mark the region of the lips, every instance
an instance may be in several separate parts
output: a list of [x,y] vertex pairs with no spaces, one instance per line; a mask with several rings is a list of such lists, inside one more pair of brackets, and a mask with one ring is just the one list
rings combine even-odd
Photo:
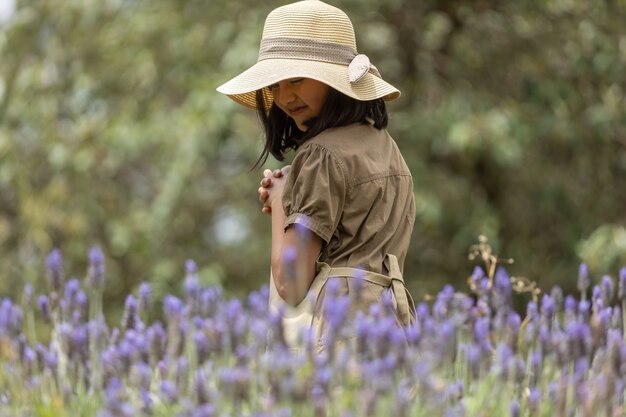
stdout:
[[292,109],[289,109],[289,115],[293,117],[294,116],[296,116],[302,113],[307,107],[308,106],[299,106],[301,107],[296,107]]

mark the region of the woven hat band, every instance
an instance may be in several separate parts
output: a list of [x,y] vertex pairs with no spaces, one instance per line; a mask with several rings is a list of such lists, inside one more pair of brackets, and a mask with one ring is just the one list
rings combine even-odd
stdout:
[[345,65],[349,65],[352,60],[358,53],[352,48],[341,44],[322,42],[314,40],[301,38],[283,38],[266,38],[261,40],[258,62],[267,59],[298,59],[319,61]]
[[351,47],[342,44],[323,42],[309,39],[299,38],[276,37],[274,38],[265,38],[261,40],[258,62],[267,59],[289,59],[317,61],[343,65],[348,66],[349,79],[351,83],[359,81],[368,71],[380,78],[381,76],[375,66],[370,63],[369,58],[363,54],[359,54]]

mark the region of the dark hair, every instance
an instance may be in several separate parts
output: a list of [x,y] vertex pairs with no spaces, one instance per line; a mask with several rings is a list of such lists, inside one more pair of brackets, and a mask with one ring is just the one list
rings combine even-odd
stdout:
[[370,124],[369,119],[373,121],[373,126],[380,130],[386,128],[388,123],[388,116],[385,103],[382,98],[369,101],[360,101],[350,97],[330,87],[327,96],[319,116],[305,122],[309,129],[305,132],[300,131],[293,120],[273,103],[269,110],[265,109],[265,96],[266,92],[262,89],[256,91],[257,112],[265,130],[265,144],[261,155],[253,167],[258,168],[265,162],[270,154],[280,161],[284,160],[284,154],[290,149],[296,149],[307,140],[330,128],[344,126],[357,123]]

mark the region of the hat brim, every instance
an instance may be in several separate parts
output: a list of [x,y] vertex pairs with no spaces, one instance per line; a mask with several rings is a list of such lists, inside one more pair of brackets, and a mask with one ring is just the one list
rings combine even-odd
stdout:
[[[257,109],[256,96],[256,91],[286,79],[299,77],[310,78],[324,83],[344,94],[360,101],[367,101],[381,98],[386,101],[394,100],[400,96],[400,91],[393,86],[374,74],[368,73],[356,82],[350,84],[347,66],[338,64],[316,61],[285,59],[266,59],[258,62],[250,68],[217,88],[218,92],[225,94],[238,103],[253,109]],[[264,93],[266,109],[272,106],[273,99],[271,92],[267,89]]]

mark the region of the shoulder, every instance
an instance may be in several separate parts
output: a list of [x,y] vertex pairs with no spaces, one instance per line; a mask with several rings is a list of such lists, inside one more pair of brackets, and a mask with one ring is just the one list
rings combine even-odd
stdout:
[[338,158],[343,158],[356,152],[359,153],[368,147],[373,146],[377,147],[384,146],[391,138],[385,129],[381,130],[365,124],[353,124],[351,125],[326,129],[326,130],[302,144],[297,153],[304,152],[309,152],[316,149],[320,152],[328,152]]
[[334,147],[341,143],[357,140],[362,140],[366,138],[371,138],[386,134],[386,130],[379,130],[367,124],[352,124],[350,125],[327,129],[308,141],[306,143],[316,143],[323,146]]

